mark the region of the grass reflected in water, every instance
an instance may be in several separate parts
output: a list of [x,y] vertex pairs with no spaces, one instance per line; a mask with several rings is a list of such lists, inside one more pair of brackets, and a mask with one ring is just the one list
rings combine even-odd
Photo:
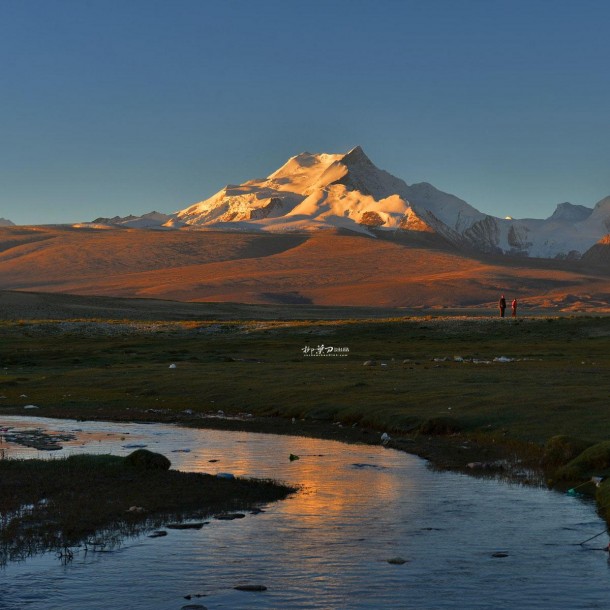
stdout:
[[169,521],[199,518],[226,511],[252,508],[260,504],[285,498],[294,489],[268,480],[245,479],[237,478],[228,480],[201,473],[191,473],[172,470],[148,470],[130,466],[125,457],[84,454],[49,460],[0,459],[0,487],[3,492],[0,498],[0,565],[46,551],[57,551],[66,558],[70,547],[88,543],[89,547],[110,548],[126,536],[137,535],[161,526]]

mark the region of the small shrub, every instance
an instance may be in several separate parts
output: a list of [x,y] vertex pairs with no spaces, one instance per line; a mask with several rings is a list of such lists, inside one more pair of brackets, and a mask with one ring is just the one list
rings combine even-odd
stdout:
[[422,434],[431,435],[448,435],[460,432],[462,428],[460,424],[452,418],[444,417],[433,417],[435,418],[430,418],[424,421],[419,428],[419,432]]
[[577,438],[564,435],[558,435],[552,437],[546,442],[542,459],[542,466],[554,466],[559,467],[567,464],[578,456],[593,444],[592,442]]
[[579,455],[557,471],[556,476],[558,479],[572,481],[585,479],[593,475],[600,475],[610,471],[610,441],[605,441],[594,445],[586,449]]

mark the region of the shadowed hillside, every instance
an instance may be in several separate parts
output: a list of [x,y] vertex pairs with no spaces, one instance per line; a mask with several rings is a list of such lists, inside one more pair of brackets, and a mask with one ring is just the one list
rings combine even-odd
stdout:
[[608,309],[610,301],[610,276],[582,272],[575,264],[544,260],[499,258],[493,259],[472,258],[441,246],[422,243],[402,243],[338,231],[320,231],[306,234],[288,233],[275,234],[203,231],[168,231],[117,229],[98,230],[63,227],[1,227],[0,232],[0,281],[3,289],[124,297],[140,297],[183,301],[264,303],[282,305],[314,305],[400,307],[471,307],[492,305],[501,293],[518,297],[524,306],[573,310]]

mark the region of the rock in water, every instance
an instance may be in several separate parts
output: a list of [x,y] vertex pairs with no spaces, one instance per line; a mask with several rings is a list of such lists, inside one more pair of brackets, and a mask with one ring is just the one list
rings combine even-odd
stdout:
[[170,529],[181,530],[192,529],[196,529],[198,530],[210,522],[196,522],[194,523],[169,523],[166,527]]
[[221,520],[232,520],[245,518],[245,514],[241,513],[224,513],[216,515],[215,515],[214,519]]

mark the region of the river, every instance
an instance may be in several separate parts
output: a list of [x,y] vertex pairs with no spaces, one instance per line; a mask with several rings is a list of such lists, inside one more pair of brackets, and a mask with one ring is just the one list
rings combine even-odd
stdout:
[[[169,457],[176,469],[276,479],[301,486],[300,492],[283,501],[266,506],[263,513],[232,521],[214,521],[200,530],[168,530],[167,537],[127,539],[119,548],[105,553],[79,552],[65,566],[51,553],[19,563],[12,563],[0,572],[0,609],[5,610],[43,609],[48,610],[178,610],[187,604],[200,604],[209,609],[291,609],[396,608],[413,609],[472,608],[565,609],[610,607],[610,571],[606,553],[598,550],[609,542],[605,535],[581,547],[579,543],[605,529],[592,503],[557,492],[430,469],[424,460],[380,446],[348,445],[332,441],[296,437],[185,428],[170,425],[85,422],[3,417],[0,426],[37,427],[75,434],[75,440],[63,443],[63,452],[41,452],[3,443],[7,456],[51,456],[85,451],[125,455],[134,449],[127,445],[144,445]],[[236,591],[235,585],[260,584],[268,588],[263,592]],[[387,563],[397,556],[407,561],[400,565]],[[290,454],[301,458],[290,462]]]

